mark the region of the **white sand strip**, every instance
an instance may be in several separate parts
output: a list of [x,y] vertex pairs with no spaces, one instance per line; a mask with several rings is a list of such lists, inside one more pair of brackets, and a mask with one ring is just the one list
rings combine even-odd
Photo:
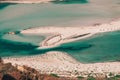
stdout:
[[120,20],[118,21],[113,21],[109,23],[105,23],[100,25],[92,26],[86,26],[72,27],[53,27],[55,26],[51,27],[51,26],[46,27],[42,27],[32,28],[20,31],[22,32],[20,33],[27,34],[38,34],[42,33],[47,34],[51,33],[56,34],[57,33],[58,34],[62,34],[63,39],[64,38],[74,34],[78,34],[93,33],[97,33],[108,32],[113,31],[120,30]]
[[[50,48],[55,47],[61,44],[74,41],[86,38],[91,36],[95,34],[114,31],[120,30],[120,20],[118,21],[114,21],[107,24],[103,24],[94,26],[88,26],[80,27],[82,26],[78,27],[45,27],[35,28],[27,29],[20,32],[23,34],[44,34],[42,33],[47,34],[53,34],[53,36],[50,36],[52,37],[46,39],[41,43],[41,47],[39,48]],[[85,36],[76,37],[76,36],[80,36],[78,35],[83,35]],[[55,35],[57,34],[59,35],[54,37],[54,35]],[[85,34],[89,34],[88,35],[84,35]]]
[[0,0],[0,3],[47,3],[53,0]]
[[14,66],[15,64],[22,65],[26,65],[28,66],[36,69],[42,73],[48,73],[46,74],[55,73],[61,76],[68,76],[70,77],[75,76],[73,77],[78,76],[84,76],[84,77],[88,75],[88,74],[92,72],[93,73],[98,73],[102,74],[107,75],[111,72],[115,74],[120,74],[120,62],[111,62],[101,63],[97,63],[83,64],[78,62],[69,55],[65,53],[59,52],[48,52],[48,53],[40,55],[33,56],[27,57],[13,58],[15,57],[11,58],[3,58],[4,62],[11,62]]

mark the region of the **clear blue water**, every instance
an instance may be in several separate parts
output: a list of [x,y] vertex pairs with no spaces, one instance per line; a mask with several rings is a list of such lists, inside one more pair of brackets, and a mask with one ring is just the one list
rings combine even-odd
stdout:
[[80,41],[73,42],[71,43],[64,44],[61,46],[64,50],[66,48],[63,46],[67,46],[65,52],[69,53],[71,55],[78,60],[84,63],[93,62],[98,62],[113,61],[120,61],[120,31],[115,31],[117,32],[111,32],[102,34],[96,35],[88,39]]
[[76,2],[73,4],[67,4],[59,3],[61,4],[56,3],[42,4],[15,4],[10,5],[8,4],[0,6],[0,52],[0,56],[4,57],[5,56],[24,56],[42,54],[46,52],[53,51],[59,51],[66,52],[72,56],[79,61],[85,63],[95,62],[114,61],[119,61],[120,59],[120,33],[119,31],[115,32],[101,34],[87,39],[65,44],[63,44],[57,48],[46,50],[38,50],[36,49],[40,43],[40,42],[44,40],[46,38],[42,35],[25,35],[19,34],[15,35],[5,34],[4,33],[11,31],[20,31],[20,30],[32,27],[49,26],[60,26],[64,27],[68,26],[72,27],[77,26],[91,25],[91,24],[107,22],[111,20],[120,16],[120,4],[119,6],[120,1],[118,0],[115,1],[111,0],[105,0],[107,1],[101,0],[89,0],[91,1],[80,4],[76,4]]

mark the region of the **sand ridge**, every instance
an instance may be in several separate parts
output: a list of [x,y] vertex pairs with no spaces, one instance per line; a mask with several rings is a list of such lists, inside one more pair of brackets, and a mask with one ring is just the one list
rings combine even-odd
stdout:
[[60,45],[61,44],[70,42],[78,40],[87,38],[92,36],[96,34],[107,32],[110,32],[120,30],[120,20],[116,21],[113,21],[109,23],[105,23],[98,25],[90,26],[86,26],[80,27],[82,26],[76,27],[49,27],[51,26],[47,27],[44,27],[32,28],[24,30],[21,31],[21,34],[52,34],[51,36],[47,38],[41,43],[40,44],[41,48],[40,46],[40,49],[48,48],[52,48]]

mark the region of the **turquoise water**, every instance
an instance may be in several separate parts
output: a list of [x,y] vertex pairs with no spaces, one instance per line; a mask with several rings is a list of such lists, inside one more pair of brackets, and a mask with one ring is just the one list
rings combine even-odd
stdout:
[[88,39],[80,41],[69,43],[63,45],[60,47],[66,48],[63,46],[67,46],[65,52],[69,53],[71,55],[78,60],[84,63],[93,62],[97,62],[112,61],[120,61],[120,31],[116,31],[118,32],[113,32],[107,33],[96,35]]
[[91,24],[107,22],[111,20],[120,16],[120,4],[119,6],[120,1],[116,0],[117,1],[109,0],[105,0],[107,1],[101,0],[90,0],[84,3],[82,3],[76,4],[76,2],[71,4],[56,3],[42,4],[15,4],[10,5],[8,4],[0,6],[0,52],[0,56],[18,56],[33,55],[42,54],[46,52],[53,51],[59,51],[66,52],[81,62],[85,63],[94,62],[114,61],[119,61],[120,59],[120,49],[119,51],[120,45],[120,32],[114,32],[102,34],[95,36],[91,38],[70,43],[64,44],[60,46],[57,48],[46,50],[39,50],[35,49],[41,44],[39,43],[45,39],[45,38],[42,34],[38,35],[25,35],[19,34],[15,35],[5,34],[6,32],[13,31],[20,31],[20,30],[32,27],[51,26],[56,26],[64,27],[68,26],[72,27],[77,26],[91,25]]
[[59,0],[54,0],[51,2],[58,4],[76,4],[74,3],[79,4],[89,3],[88,2],[88,0],[61,0],[63,1]]

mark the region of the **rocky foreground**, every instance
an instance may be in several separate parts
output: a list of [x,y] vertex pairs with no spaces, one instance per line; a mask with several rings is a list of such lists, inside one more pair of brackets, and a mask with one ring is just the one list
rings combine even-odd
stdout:
[[101,75],[96,74],[96,77],[91,76],[90,74],[86,77],[79,76],[77,77],[61,77],[56,74],[41,74],[36,70],[32,68],[28,67],[24,65],[25,66],[20,66],[18,65],[14,66],[10,63],[5,63],[1,60],[3,59],[0,59],[0,80],[120,80],[120,75],[114,75],[111,73],[110,72],[109,77]]
[[17,66],[19,65],[14,66],[10,63],[4,63],[0,58],[0,80],[78,80],[75,78],[61,77],[60,77],[55,74],[41,74],[36,70],[32,68],[28,67],[24,65],[25,66]]
[[[35,71],[37,70],[39,74],[39,75],[34,74],[37,76],[38,76],[42,74],[47,74],[57,77],[57,79],[54,80],[56,80],[77,80],[78,78],[82,78],[82,80],[92,80],[87,78],[97,78],[95,79],[91,79],[94,80],[114,80],[114,79],[110,79],[111,78],[115,78],[115,79],[116,80],[120,80],[120,63],[118,62],[99,63],[85,64],[80,63],[75,60],[67,54],[58,52],[50,52],[42,55],[41,55],[26,57],[16,58],[18,57],[14,58],[16,57],[10,58],[3,58],[4,62],[6,63],[10,62],[11,63],[15,66],[16,66],[16,64],[21,66],[17,66],[17,70],[18,69],[21,71],[25,72],[24,68],[23,66],[25,65],[31,67],[30,69],[32,68],[36,69]],[[37,77],[39,78],[34,80],[40,80],[38,79],[42,77]],[[47,79],[41,79],[41,80],[45,80]],[[63,78],[65,79],[61,79],[61,78],[62,77],[62,78],[65,77]],[[46,80],[50,80],[50,79],[48,79]],[[53,80],[55,79],[51,79],[51,80]],[[32,71],[31,73],[33,73]],[[58,76],[61,76],[61,77],[60,77]],[[110,78],[108,79],[106,78]],[[69,76],[69,79],[68,78]]]

